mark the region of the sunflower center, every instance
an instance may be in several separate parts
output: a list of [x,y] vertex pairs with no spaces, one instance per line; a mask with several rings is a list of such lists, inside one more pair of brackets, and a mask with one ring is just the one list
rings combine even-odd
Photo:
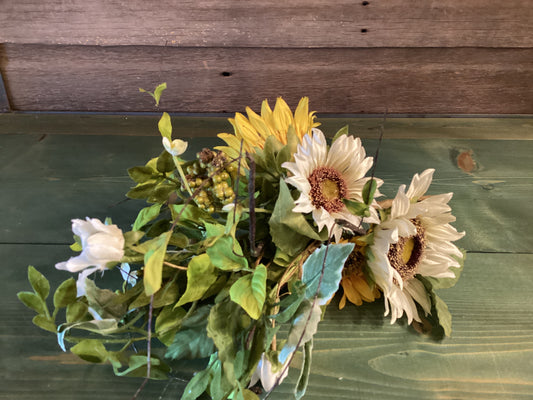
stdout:
[[342,199],[346,197],[347,193],[347,184],[340,173],[334,168],[321,166],[315,169],[308,178],[311,187],[310,194],[312,204],[317,208],[323,208],[330,213],[340,211],[344,206]]
[[413,278],[418,272],[418,267],[423,256],[426,245],[425,230],[421,225],[420,221],[416,219],[410,221],[416,226],[416,234],[409,237],[400,237],[397,243],[390,245],[388,256],[391,266],[397,270],[403,280],[408,280]]
[[365,260],[364,255],[358,251],[354,250],[348,257],[344,265],[342,272],[343,276],[351,276],[349,275],[358,276],[364,276],[363,267]]

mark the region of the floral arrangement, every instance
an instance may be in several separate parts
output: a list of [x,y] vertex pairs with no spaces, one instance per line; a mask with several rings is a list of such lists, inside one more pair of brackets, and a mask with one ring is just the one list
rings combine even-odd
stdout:
[[[78,275],[61,283],[53,294],[53,312],[49,303],[50,283],[31,265],[27,271],[33,292],[19,292],[20,300],[37,313],[32,322],[56,335],[60,346],[87,361],[111,364],[116,375],[167,379],[174,359],[205,359],[205,369],[194,374],[180,399],[191,400],[206,393],[213,399],[253,400],[267,395],[285,379],[296,352],[301,352],[298,378],[293,394],[297,400],[304,396],[310,371],[313,337],[332,297],[339,291],[341,309],[348,301],[358,306],[384,297],[384,315],[393,323],[405,315],[408,323],[450,334],[451,317],[446,306],[433,290],[451,287],[459,277],[464,255],[452,242],[464,236],[449,224],[455,220],[448,203],[453,193],[426,196],[434,172],[433,168],[414,175],[408,188],[401,184],[394,199],[380,200],[383,181],[374,175],[374,159],[367,156],[360,139],[349,135],[345,126],[328,141],[308,108],[308,98],[302,98],[294,113],[280,97],[272,111],[265,99],[260,115],[247,108],[247,116],[238,113],[230,120],[235,132],[218,134],[226,145],[210,149],[205,148],[192,160],[181,159],[188,143],[172,137],[171,117],[165,112],[157,125],[162,136],[162,154],[128,171],[135,184],[126,196],[147,201],[149,205],[141,209],[127,233],[109,221],[88,218],[71,221],[75,242],[70,248],[81,253],[55,267]],[[110,270],[119,270],[122,278],[117,282]],[[152,94],[158,103],[161,86]]]

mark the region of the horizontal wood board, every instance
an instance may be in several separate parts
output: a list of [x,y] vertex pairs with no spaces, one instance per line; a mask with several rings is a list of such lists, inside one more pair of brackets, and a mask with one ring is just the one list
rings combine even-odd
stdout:
[[[425,139],[429,138],[499,140],[533,140],[533,116],[528,115],[500,117],[488,117],[470,116],[462,118],[457,116],[423,117],[405,117],[394,115],[384,115],[380,117],[366,117],[332,116],[325,114],[317,114],[317,121],[321,124],[319,128],[331,136],[338,130],[347,125],[351,133],[362,138],[378,138],[383,125],[385,139]],[[59,134],[92,135],[161,136],[156,127],[162,113],[130,114],[59,113],[14,113],[0,114],[0,134],[25,134],[29,132],[36,135],[52,135]],[[212,115],[188,115],[170,114],[175,138],[200,138],[213,137],[222,132],[233,132],[228,119],[235,115],[227,113]],[[259,113],[261,108],[259,103],[252,107]]]
[[287,48],[332,47],[340,48],[377,47],[533,47],[533,8],[528,0],[509,0],[501,3],[488,0],[442,0],[438,2],[394,0],[345,0],[332,2],[324,0],[300,0],[287,2],[251,0],[247,1],[233,0],[163,1],[149,2],[138,0],[123,1],[119,0],[68,1],[50,0],[46,1],[28,0],[12,1],[4,0],[0,17],[0,42],[79,45],[137,45],[193,47],[283,47]]
[[348,49],[168,48],[144,46],[109,47],[83,46],[0,45],[0,70],[5,78],[7,94],[13,110],[69,111],[155,111],[153,99],[146,94],[139,93],[139,87],[152,91],[160,82],[167,82],[168,88],[163,94],[160,109],[177,112],[229,112],[242,111],[248,105],[258,108],[261,101],[267,97],[272,103],[280,96],[294,106],[302,96],[310,96],[312,108],[322,113],[373,114],[391,113],[454,114],[533,114],[533,49],[412,48]]
[[[533,398],[531,394],[533,363],[533,304],[529,285],[533,279],[533,254],[469,254],[464,273],[455,288],[440,291],[441,297],[446,301],[453,316],[453,336],[439,342],[418,334],[404,323],[390,325],[384,316],[382,300],[359,307],[348,305],[342,312],[336,309],[336,299],[329,307],[316,335],[310,383],[305,400],[344,399],[399,400],[403,399],[524,400]],[[0,342],[0,378],[3,383],[0,389],[0,400],[95,399],[130,398],[141,383],[141,379],[114,377],[109,366],[88,364],[60,350],[53,335],[40,330],[31,324],[32,313],[16,300],[15,292],[30,289],[26,279],[26,265],[31,264],[52,278],[53,288],[70,276],[67,272],[54,270],[53,264],[69,255],[66,246],[20,245],[0,245],[0,251],[3,267],[0,271],[1,320],[5,321]],[[179,398],[194,369],[202,369],[201,363],[184,362],[177,366],[176,375],[171,382],[150,382],[140,396],[140,400],[156,399],[167,400]],[[270,398],[275,400],[288,399],[296,382],[299,365],[295,363],[290,375]]]

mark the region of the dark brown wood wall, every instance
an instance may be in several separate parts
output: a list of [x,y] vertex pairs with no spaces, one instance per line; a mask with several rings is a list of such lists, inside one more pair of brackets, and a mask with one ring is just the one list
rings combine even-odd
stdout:
[[0,68],[11,110],[76,111],[154,111],[151,97],[139,93],[138,88],[153,89],[158,83],[167,82],[168,86],[161,103],[161,109],[178,112],[241,112],[247,104],[258,110],[262,99],[283,96],[293,107],[301,96],[310,96],[312,108],[322,113],[383,113],[452,114],[533,114],[533,0],[509,0],[501,3],[491,0],[372,0],[366,1],[296,0],[218,0],[177,1],[115,0],[0,0]]

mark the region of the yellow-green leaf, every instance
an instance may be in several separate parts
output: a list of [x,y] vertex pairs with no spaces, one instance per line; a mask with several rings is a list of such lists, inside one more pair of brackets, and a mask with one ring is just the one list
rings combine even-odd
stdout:
[[169,231],[162,234],[152,242],[144,257],[145,266],[144,269],[144,282],[145,292],[148,297],[160,289],[162,280],[162,272],[164,259],[168,242],[172,232]]
[[251,318],[256,319],[260,317],[266,297],[266,283],[267,271],[265,266],[261,264],[255,270],[252,274],[245,275],[237,280],[230,289],[230,296],[231,300],[240,305],[248,314]]

